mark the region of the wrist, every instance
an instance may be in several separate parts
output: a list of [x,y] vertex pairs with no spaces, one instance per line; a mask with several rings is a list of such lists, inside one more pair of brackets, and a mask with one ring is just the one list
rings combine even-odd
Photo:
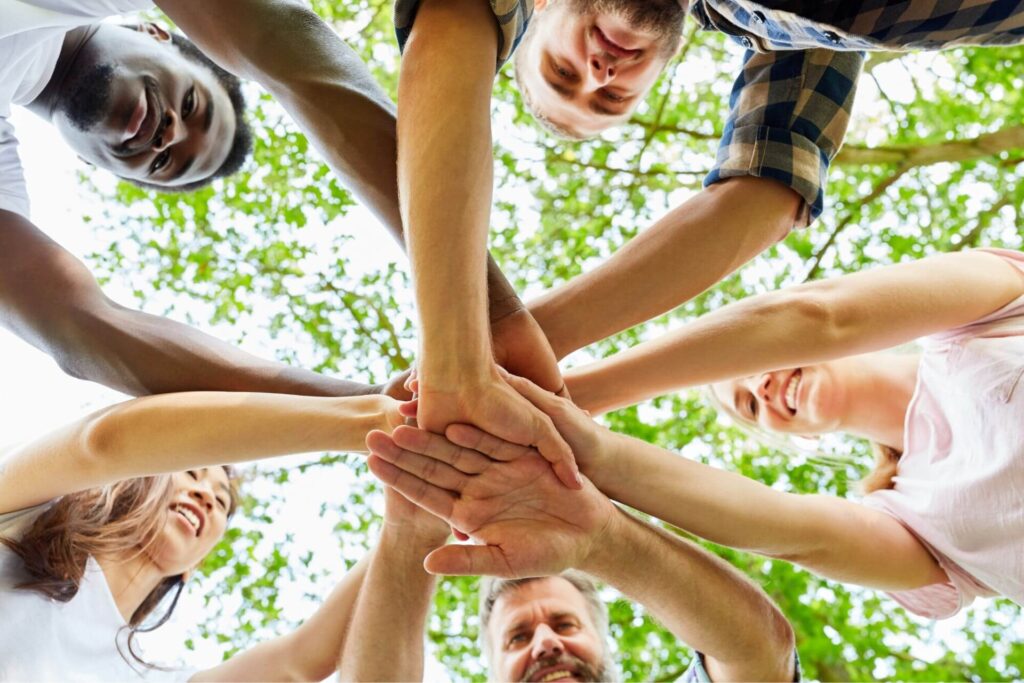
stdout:
[[588,552],[581,560],[576,568],[587,573],[599,578],[606,578],[611,574],[610,569],[616,562],[622,563],[624,559],[623,550],[631,532],[627,513],[623,511],[616,505],[609,503],[611,510],[610,515],[603,527],[595,532],[591,539]]
[[568,314],[558,310],[558,298],[555,296],[556,292],[549,292],[530,302],[526,308],[533,317],[546,337],[556,357],[559,361],[583,345],[576,345],[570,335],[570,331],[575,323]]
[[447,541],[448,531],[422,529],[410,524],[394,522],[385,519],[379,542],[380,552],[386,554],[389,558],[421,564],[424,557],[432,551],[441,546]]

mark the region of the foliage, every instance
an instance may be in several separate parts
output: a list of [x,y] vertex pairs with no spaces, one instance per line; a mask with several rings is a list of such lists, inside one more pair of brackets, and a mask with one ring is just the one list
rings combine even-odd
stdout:
[[[326,372],[380,381],[410,364],[415,339],[406,263],[382,263],[358,241],[352,199],[274,102],[256,95],[256,161],[235,177],[192,195],[156,195],[122,183],[92,224],[106,248],[92,258],[98,272],[135,292],[139,307],[215,326],[221,336],[274,349],[280,359]],[[985,136],[1024,127],[1024,51],[1013,49],[955,50],[940,54],[876,55],[869,59],[848,144],[832,169],[827,213],[809,229],[797,231],[728,281],[660,319],[595,345],[583,355],[603,356],[731,300],[804,280],[976,245],[1022,247],[1019,215],[1024,197],[1024,149],[981,143]],[[717,35],[689,31],[682,56],[674,61],[628,126],[594,141],[571,145],[548,137],[528,119],[507,69],[495,85],[496,190],[490,245],[518,287],[534,292],[563,282],[607,257],[668,208],[696,190],[712,163],[738,54]],[[882,596],[826,581],[786,564],[713,547],[762,584],[794,623],[806,676],[823,680],[1015,679],[1024,675],[1024,645],[1012,639],[1021,608],[1003,600],[970,609],[961,629],[949,636],[912,617]],[[324,501],[319,514],[337,531],[340,558],[350,566],[373,539],[380,500],[359,458],[328,455],[294,468],[255,470],[243,519],[204,566],[208,619],[195,634],[222,640],[225,655],[294,623],[298,614],[282,611],[280,594],[297,592],[310,610],[339,569],[324,558],[328,548],[298,545],[291,531],[273,523],[287,505],[288,481],[306,471],[351,469],[348,498]],[[669,396],[607,416],[609,426],[786,489],[847,494],[858,467],[827,467],[759,446],[744,433],[720,423],[699,395]],[[684,670],[691,655],[637,605],[615,599],[610,608],[626,680],[671,680]],[[443,580],[428,629],[434,652],[454,679],[483,679],[476,643],[475,592],[471,580]],[[314,7],[364,56],[392,94],[397,82],[397,59],[388,0],[314,1]],[[863,444],[841,443],[854,457],[866,456]],[[889,151],[885,161],[865,161],[864,153]]]

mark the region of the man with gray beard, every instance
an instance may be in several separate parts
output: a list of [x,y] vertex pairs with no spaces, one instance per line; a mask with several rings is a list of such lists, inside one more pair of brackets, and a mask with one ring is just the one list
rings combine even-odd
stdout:
[[444,437],[409,426],[398,427],[391,435],[376,430],[367,437],[370,470],[384,483],[476,540],[476,545],[422,543],[412,535],[400,543],[382,541],[374,553],[351,623],[340,666],[342,680],[419,680],[423,658],[399,654],[420,647],[433,584],[424,580],[424,570],[430,574],[497,576],[501,579],[481,581],[480,638],[493,681],[598,681],[619,679],[609,636],[607,609],[592,579],[606,583],[633,600],[697,653],[681,681],[769,680],[792,681],[800,677],[792,627],[764,592],[724,561],[680,537],[620,509],[586,479],[581,490],[565,490],[538,452],[496,439],[463,424],[448,428],[454,442],[473,436],[476,450],[455,445]]

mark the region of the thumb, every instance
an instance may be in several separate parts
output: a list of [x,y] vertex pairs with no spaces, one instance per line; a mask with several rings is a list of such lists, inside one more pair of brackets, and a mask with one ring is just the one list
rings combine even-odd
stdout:
[[428,573],[440,575],[487,575],[511,578],[515,576],[498,546],[449,544],[436,549],[427,555],[424,561],[424,567]]

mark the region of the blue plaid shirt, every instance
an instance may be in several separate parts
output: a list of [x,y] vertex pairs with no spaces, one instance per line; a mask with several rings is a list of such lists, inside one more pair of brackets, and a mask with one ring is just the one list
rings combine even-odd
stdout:
[[[707,186],[730,177],[755,176],[775,179],[790,187],[804,198],[804,209],[797,221],[801,226],[814,220],[822,211],[828,169],[845,136],[865,50],[935,49],[963,45],[1004,45],[1024,42],[1024,0],[722,0],[693,0],[688,13],[703,29],[723,32],[748,50],[730,96],[730,109],[714,166],[703,182]],[[499,30],[499,65],[505,61],[521,39],[533,10],[533,0],[490,0]],[[402,45],[410,32],[419,0],[396,0],[396,29]]]

